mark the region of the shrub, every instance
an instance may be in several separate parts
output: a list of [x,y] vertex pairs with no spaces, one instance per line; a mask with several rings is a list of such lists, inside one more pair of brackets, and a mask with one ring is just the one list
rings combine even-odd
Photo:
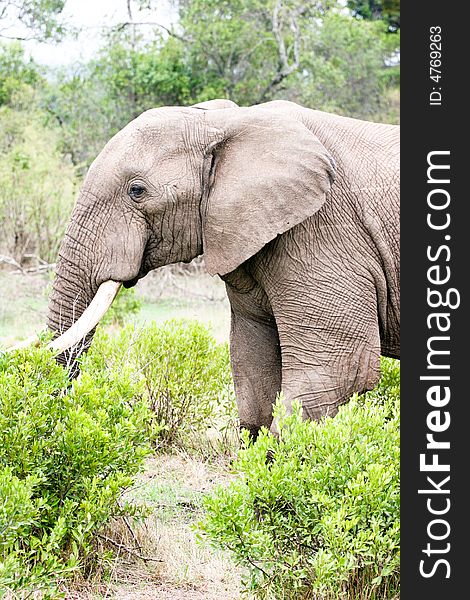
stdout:
[[126,365],[131,370],[152,413],[152,419],[148,426],[148,434],[156,447],[163,448],[175,443],[187,447],[195,442],[199,434],[211,426],[222,427],[227,415],[234,415],[236,411],[227,344],[218,344],[206,327],[194,321],[172,320],[159,325],[153,323],[138,332],[133,326],[127,326],[115,338],[102,330],[97,332],[91,351],[83,361],[84,368],[91,373],[99,373],[106,368],[117,372]]
[[[324,598],[391,598],[398,590],[399,546],[399,420],[397,387],[398,367],[395,361],[384,361],[384,376],[377,396],[373,391],[364,398],[355,397],[341,408],[337,416],[318,423],[301,420],[301,405],[296,403],[292,416],[286,416],[279,402],[275,410],[280,419],[280,440],[263,431],[254,444],[245,439],[247,446],[240,453],[234,467],[239,477],[225,488],[221,487],[205,500],[206,515],[199,525],[201,532],[217,547],[229,549],[238,563],[246,567],[249,575],[244,585],[261,598],[312,598],[319,594]],[[274,450],[274,462],[265,461],[269,449]],[[388,397],[384,393],[388,381],[391,387]]]
[[131,315],[135,315],[140,311],[142,304],[142,300],[137,297],[135,293],[135,288],[131,288],[127,289],[122,287],[119,292],[113,303],[101,321],[102,324],[107,325],[116,325],[123,326],[127,318]]
[[108,370],[91,374],[84,370],[80,379],[71,384],[64,369],[56,363],[50,352],[43,349],[27,350],[0,356],[0,590],[53,590],[61,577],[83,565],[85,558],[91,559],[94,538],[101,528],[111,517],[135,513],[133,507],[119,502],[122,492],[129,487],[149,450],[145,432],[149,416],[145,402],[136,399],[136,389],[129,373],[125,369],[115,372]]
[[[3,592],[17,590],[42,592],[46,597],[55,597],[56,586],[55,582],[76,566],[76,557],[72,556],[64,563],[54,550],[54,545],[57,539],[56,531],[60,531],[61,524],[47,535],[39,539],[38,532],[41,515],[45,508],[45,500],[40,497],[35,497],[35,493],[41,483],[41,479],[30,475],[24,480],[13,475],[10,467],[0,469],[0,588]],[[42,554],[40,560],[34,560],[33,556],[39,549]]]

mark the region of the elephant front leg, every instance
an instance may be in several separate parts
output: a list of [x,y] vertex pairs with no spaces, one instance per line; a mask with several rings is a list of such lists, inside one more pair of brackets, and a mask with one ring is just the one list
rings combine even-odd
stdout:
[[269,428],[272,422],[272,409],[277,395],[281,388],[281,358],[278,333],[274,320],[265,319],[261,320],[243,314],[232,305],[230,345],[231,363],[241,428],[248,429],[254,439],[262,426]]
[[261,289],[252,289],[240,293],[227,286],[227,290],[231,306],[230,357],[241,427],[248,430],[255,439],[261,427],[271,427],[273,405],[281,388],[281,354],[277,329],[274,318],[260,301]]

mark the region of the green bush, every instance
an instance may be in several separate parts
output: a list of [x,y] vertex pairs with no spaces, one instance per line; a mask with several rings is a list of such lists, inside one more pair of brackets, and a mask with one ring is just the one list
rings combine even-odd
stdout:
[[65,370],[57,364],[49,351],[42,349],[27,350],[0,356],[0,590],[40,590],[50,593],[66,574],[83,566],[86,557],[91,561],[94,537],[111,517],[135,513],[134,507],[119,502],[122,492],[129,487],[150,449],[145,435],[149,414],[145,401],[136,400],[136,389],[128,370],[95,372],[91,374],[83,371],[80,379],[70,383]]
[[107,325],[118,325],[122,327],[129,316],[137,314],[140,310],[142,306],[142,300],[135,295],[135,288],[131,288],[127,289],[122,287],[119,292],[113,303],[101,321],[102,324]]
[[[247,568],[249,575],[244,585],[259,598],[311,598],[320,593],[322,599],[365,598],[392,598],[398,589],[399,549],[399,421],[398,386],[399,369],[397,361],[385,360],[383,364],[383,378],[378,390],[360,398],[356,397],[342,407],[335,419],[326,419],[319,423],[302,420],[300,404],[296,404],[292,415],[286,417],[279,402],[275,409],[280,419],[280,440],[264,431],[253,445],[246,437],[247,447],[241,452],[234,466],[239,477],[225,488],[221,487],[205,500],[206,517],[198,526],[213,545],[230,550],[237,562]],[[269,449],[274,450],[274,462],[265,461]]]
[[148,426],[148,434],[156,447],[161,448],[174,444],[186,447],[197,442],[198,435],[212,426],[222,428],[226,422],[227,415],[235,415],[236,411],[227,344],[218,344],[206,327],[194,321],[172,320],[159,325],[152,323],[139,331],[132,326],[127,326],[115,337],[102,330],[98,331],[89,354],[83,360],[83,368],[90,373],[99,373],[107,369],[118,372],[125,366],[132,371],[141,394],[151,409],[152,419]]

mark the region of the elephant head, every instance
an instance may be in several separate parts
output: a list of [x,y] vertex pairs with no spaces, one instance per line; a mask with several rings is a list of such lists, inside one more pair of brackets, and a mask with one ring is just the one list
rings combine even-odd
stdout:
[[[175,262],[188,262],[204,252],[207,270],[212,274],[225,275],[253,256],[267,243],[313,214],[322,206],[334,176],[333,163],[325,148],[301,120],[267,105],[241,108],[230,102],[218,100],[192,107],[168,107],[149,110],[127,125],[109,141],[90,167],[79,195],[59,253],[55,280],[49,306],[48,326],[58,335],[69,328],[90,304],[101,285],[110,281],[130,287],[151,270]],[[92,335],[91,331],[81,347],[87,347]]]

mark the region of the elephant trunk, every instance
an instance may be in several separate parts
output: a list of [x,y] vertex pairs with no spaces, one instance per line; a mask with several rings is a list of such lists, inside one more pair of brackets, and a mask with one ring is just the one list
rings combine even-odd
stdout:
[[77,238],[77,232],[72,231],[73,223],[67,233],[62,244],[57,265],[56,274],[49,303],[47,322],[47,326],[54,334],[55,339],[48,346],[57,353],[59,362],[69,367],[73,375],[77,373],[76,358],[89,347],[97,324],[111,304],[119,289],[120,283],[108,281],[98,285],[91,267],[86,260],[86,251],[84,240]]
[[[69,264],[65,270],[63,259],[59,259],[57,270],[49,303],[47,319],[47,328],[53,332],[55,339],[59,339],[62,334],[70,329],[83,313],[90,302],[93,292],[84,282],[84,278],[79,276],[79,270],[74,268]],[[77,347],[69,351],[61,353],[57,358],[60,363],[69,367],[74,375],[78,373],[76,366],[76,359],[79,355],[91,342],[92,334],[83,340],[81,348]]]

